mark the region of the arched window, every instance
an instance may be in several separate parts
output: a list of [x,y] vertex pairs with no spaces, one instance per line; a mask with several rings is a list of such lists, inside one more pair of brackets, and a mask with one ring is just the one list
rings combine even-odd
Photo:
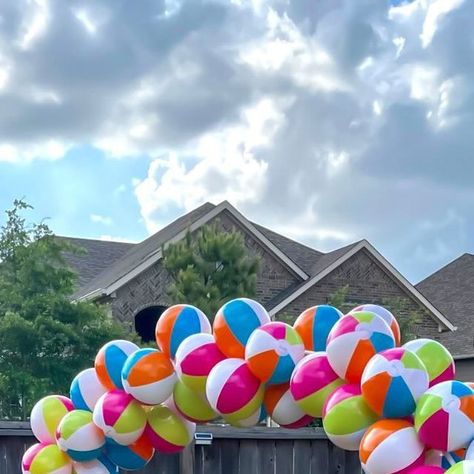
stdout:
[[154,305],[145,308],[138,312],[135,316],[135,329],[138,334],[141,338],[143,342],[149,342],[155,340],[155,330],[156,324],[161,314],[168,308],[165,306]]

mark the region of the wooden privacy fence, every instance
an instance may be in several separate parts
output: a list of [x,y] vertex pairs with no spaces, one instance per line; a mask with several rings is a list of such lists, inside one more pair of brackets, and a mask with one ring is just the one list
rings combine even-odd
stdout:
[[[197,433],[211,433],[213,437],[212,443],[208,445],[192,444],[182,454],[169,456],[157,454],[147,467],[139,472],[143,474],[317,474],[360,474],[361,471],[357,453],[344,451],[332,445],[321,428],[307,428],[296,430],[260,427],[245,429],[215,426],[198,426]],[[25,449],[35,442],[27,423],[11,422],[0,422],[0,474],[21,474],[20,462]]]

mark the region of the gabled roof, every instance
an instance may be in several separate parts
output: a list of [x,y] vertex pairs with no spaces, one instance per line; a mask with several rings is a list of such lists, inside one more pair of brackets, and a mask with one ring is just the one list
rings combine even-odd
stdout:
[[365,239],[324,255],[320,259],[316,261],[311,278],[299,285],[286,291],[286,295],[279,295],[277,300],[270,303],[270,315],[274,315],[286,307],[293,301],[312,287],[338,267],[358,252],[364,249],[371,254],[386,271],[393,276],[394,280],[401,286],[422,306],[426,308],[433,317],[443,327],[451,331],[455,331],[456,327],[422,294],[402,275]]
[[263,245],[272,253],[291,271],[301,279],[306,279],[310,276],[284,252],[263,232],[256,227],[226,201],[216,206],[210,203],[206,203],[176,220],[139,244],[132,247],[125,255],[94,278],[74,295],[74,299],[93,298],[103,295],[108,295],[112,293],[157,261],[161,258],[162,246],[181,239],[188,230],[194,231],[211,220],[222,212],[227,211]]
[[86,253],[79,253],[65,252],[63,256],[66,261],[69,265],[78,275],[78,286],[83,287],[104,270],[125,255],[135,244],[119,242],[58,236],[57,238],[84,250]]
[[423,294],[459,328],[455,335],[446,334],[442,339],[454,355],[474,355],[474,254],[465,253],[416,285],[417,289]]

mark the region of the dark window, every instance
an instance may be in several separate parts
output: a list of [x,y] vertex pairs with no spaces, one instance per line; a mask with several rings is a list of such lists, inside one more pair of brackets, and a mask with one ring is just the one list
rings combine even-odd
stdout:
[[158,320],[161,315],[167,308],[166,306],[150,306],[138,312],[135,317],[135,329],[138,334],[141,338],[143,342],[149,342],[155,340],[155,330],[156,324]]

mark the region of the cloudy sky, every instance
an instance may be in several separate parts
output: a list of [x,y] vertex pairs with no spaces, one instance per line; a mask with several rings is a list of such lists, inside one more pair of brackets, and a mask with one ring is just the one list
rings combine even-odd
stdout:
[[251,219],[324,251],[366,237],[414,283],[461,253],[474,251],[474,1],[470,0],[272,0],[2,0],[0,4],[0,209],[6,209],[15,197],[24,197],[35,206],[34,218],[48,217],[56,234],[138,241],[176,217],[206,201],[217,203],[226,198]]

